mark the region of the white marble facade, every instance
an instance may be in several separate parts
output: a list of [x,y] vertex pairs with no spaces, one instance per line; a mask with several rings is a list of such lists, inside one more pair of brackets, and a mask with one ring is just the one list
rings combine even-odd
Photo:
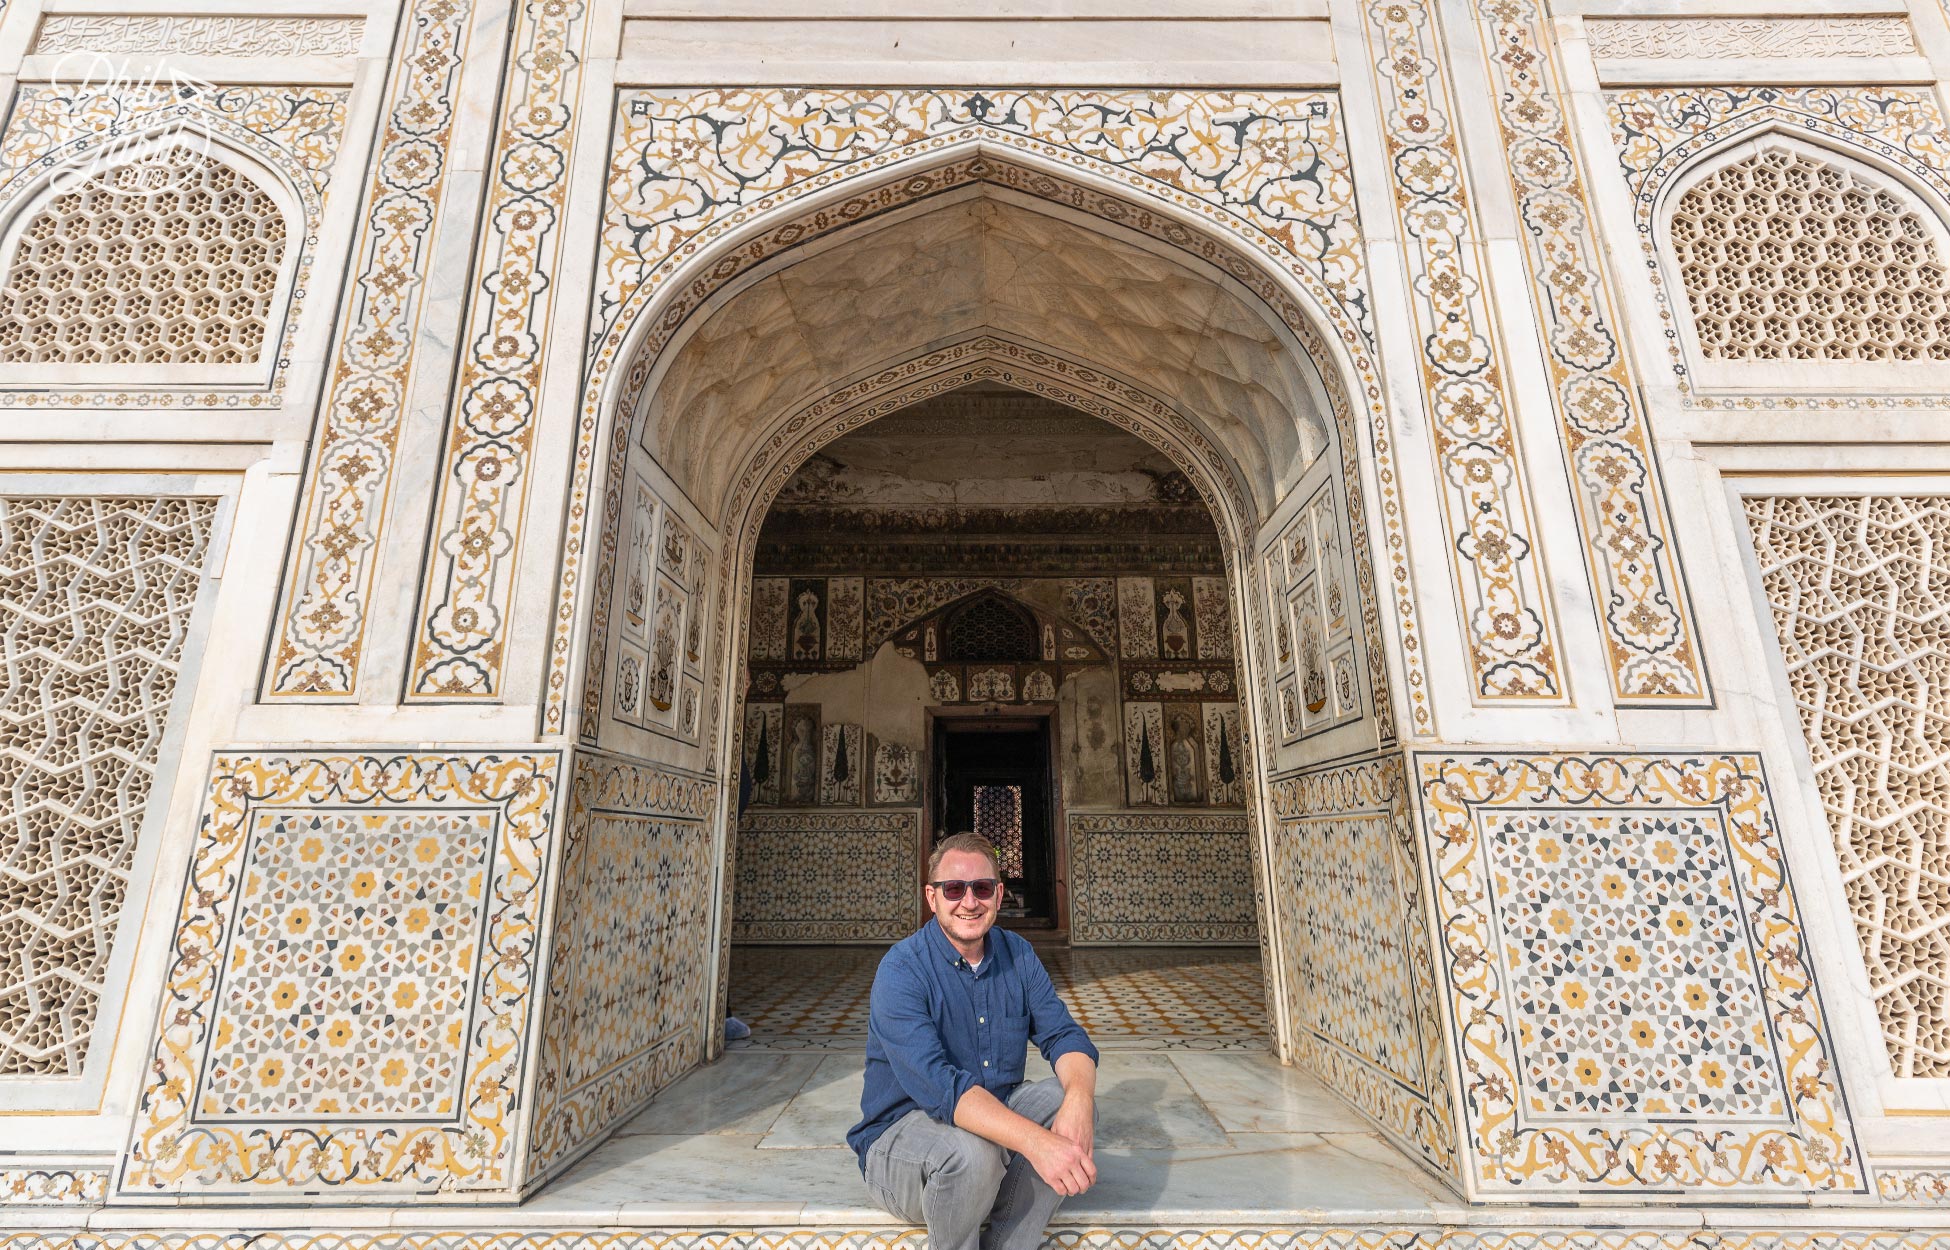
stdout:
[[[385,0],[261,6],[12,0],[0,22],[0,795],[0,1201],[73,1226],[98,1204],[469,1204],[528,1197],[715,1049],[734,915],[734,781],[756,723],[742,705],[745,657],[794,642],[747,629],[776,607],[751,575],[759,524],[786,479],[834,437],[972,382],[1031,392],[1148,441],[1212,512],[1231,589],[1194,605],[1239,640],[1238,789],[1253,872],[1227,877],[1228,938],[1259,934],[1278,1045],[1457,1204],[1605,1203],[1607,1225],[1689,1203],[1850,1206],[1850,1229],[1910,1228],[1950,1203],[1950,908],[1936,665],[1944,650],[1943,500],[1950,495],[1950,16],[1933,0],[1786,13],[1732,0],[1302,0],[1292,4],[855,4]],[[899,836],[913,804],[874,781],[845,805],[873,837]]]

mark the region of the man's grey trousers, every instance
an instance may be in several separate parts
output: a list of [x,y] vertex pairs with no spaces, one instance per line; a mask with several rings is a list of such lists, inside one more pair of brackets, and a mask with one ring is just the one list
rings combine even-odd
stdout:
[[[867,1152],[865,1173],[868,1189],[876,1203],[901,1219],[927,1225],[929,1250],[1034,1250],[1062,1197],[1038,1175],[1029,1160],[963,1129],[939,1123],[916,1108],[889,1127]],[[1006,1101],[1011,1110],[1048,1128],[1064,1101],[1061,1082],[1053,1077],[1019,1086]]]

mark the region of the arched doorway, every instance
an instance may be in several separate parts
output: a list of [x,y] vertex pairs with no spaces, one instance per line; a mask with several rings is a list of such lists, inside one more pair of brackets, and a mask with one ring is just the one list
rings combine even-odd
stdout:
[[[1224,585],[1220,607],[1235,645],[1240,733],[1233,767],[1248,839],[1269,1028],[1279,1054],[1291,1058],[1291,976],[1281,969],[1282,915],[1269,901],[1270,778],[1314,759],[1346,756],[1394,739],[1344,388],[1322,343],[1288,297],[1275,315],[1250,264],[1213,265],[1210,241],[1172,227],[1147,234],[1020,191],[974,181],[824,233],[745,271],[721,265],[722,284],[680,325],[664,322],[646,340],[659,348],[633,365],[609,467],[606,553],[616,556],[612,572],[598,571],[581,737],[608,752],[694,765],[724,779],[719,803],[714,1001],[697,1005],[700,1057],[718,1051],[736,923],[736,776],[754,761],[753,732],[784,749],[793,741],[784,724],[752,719],[745,659],[752,654],[756,557],[772,503],[821,449],[878,421],[959,391],[991,387],[1053,403],[1137,437],[1172,467],[1209,515]],[[811,593],[808,633],[830,629],[831,586]],[[649,640],[704,635],[695,666]],[[843,723],[829,750],[858,760],[868,741],[850,741]],[[823,772],[829,748],[823,723],[816,756]],[[666,587],[661,559],[682,568]]]
[[924,399],[828,443],[789,478],[760,527],[749,614],[729,1009],[754,1031],[739,1047],[826,1048],[863,1045],[865,990],[881,951],[921,922],[920,887],[928,847],[950,832],[979,831],[998,843],[1005,888],[1001,922],[1036,941],[1057,983],[1077,988],[1079,1019],[1106,1045],[1266,1051],[1270,1038],[1262,997],[1237,662],[1223,545],[1207,507],[1172,461],[1143,439],[1052,399],[986,380]]

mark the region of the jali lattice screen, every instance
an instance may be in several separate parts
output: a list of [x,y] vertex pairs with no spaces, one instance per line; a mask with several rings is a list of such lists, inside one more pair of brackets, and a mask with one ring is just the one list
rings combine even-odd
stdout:
[[1712,360],[1950,361],[1950,309],[1945,298],[1946,268],[1931,230],[1911,204],[1850,170],[1785,148],[1768,148],[1714,172],[1680,196],[1669,229],[1701,353]]
[[0,1075],[63,1076],[80,1074],[96,1019],[136,840],[151,793],[166,717],[181,670],[190,618],[208,552],[217,502],[210,498],[0,497]]
[[0,362],[79,365],[132,364],[248,365],[259,361],[286,245],[286,219],[272,196],[237,169],[186,147],[174,147],[149,158],[107,168],[55,195],[27,224],[15,248],[0,297]]
[[1853,496],[1750,498],[1745,505],[1774,618],[1894,1069],[1898,1076],[1950,1077],[1950,824],[1943,807],[1950,788],[1950,497]]

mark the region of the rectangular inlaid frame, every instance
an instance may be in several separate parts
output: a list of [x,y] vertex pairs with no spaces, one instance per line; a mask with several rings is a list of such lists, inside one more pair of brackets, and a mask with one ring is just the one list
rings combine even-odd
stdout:
[[[1678,755],[1605,754],[1415,754],[1421,821],[1427,843],[1450,1027],[1461,1063],[1467,1172],[1477,1198],[1514,1198],[1543,1192],[1632,1194],[1637,1197],[1867,1193],[1866,1172],[1843,1091],[1760,756],[1753,753]],[[1519,817],[1569,816],[1710,820],[1717,821],[1742,924],[1762,961],[1727,980],[1757,1002],[1779,1044],[1780,1065],[1772,1077],[1788,1100],[1775,1123],[1730,1115],[1564,1116],[1536,1122],[1520,1109],[1528,1048],[1537,1045],[1520,1027],[1498,901],[1520,877],[1543,883],[1555,861],[1536,837],[1518,849],[1533,859],[1492,863],[1489,821]],[[1602,952],[1614,961],[1623,948]]]
[[[508,1147],[519,1126],[519,1095],[528,1063],[543,892],[551,855],[559,754],[552,751],[413,753],[390,747],[328,754],[222,753],[214,758],[177,919],[154,1039],[154,1053],[116,1185],[124,1199],[310,1201],[322,1192],[350,1201],[511,1189],[518,1156]],[[240,912],[255,818],[265,812],[344,812],[352,809],[381,820],[444,811],[484,821],[491,830],[479,887],[486,945],[472,967],[460,1044],[466,1049],[454,1086],[465,1093],[459,1116],[330,1120],[313,1111],[247,1124],[213,1121],[199,1116],[204,1059],[225,1041],[217,1029],[219,970],[229,962]]]

